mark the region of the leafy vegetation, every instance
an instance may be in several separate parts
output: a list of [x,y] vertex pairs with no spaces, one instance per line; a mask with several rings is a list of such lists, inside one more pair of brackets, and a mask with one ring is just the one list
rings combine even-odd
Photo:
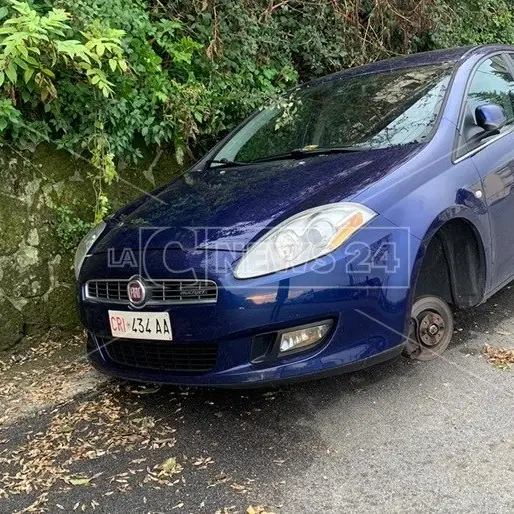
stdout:
[[514,44],[514,7],[509,0],[489,0],[485,2],[478,0],[467,0],[459,2],[440,1],[439,10],[440,23],[437,24],[437,28],[431,36],[433,47],[447,47],[463,45],[498,43]]
[[90,177],[97,199],[93,214],[97,222],[110,210],[104,187],[117,179],[119,161],[138,161],[145,147],[159,146],[173,152],[180,163],[197,156],[256,107],[300,81],[397,54],[464,44],[495,42],[514,42],[514,10],[506,0],[467,0],[455,3],[445,0],[271,0],[107,0],[0,0],[0,136],[23,150],[46,140],[90,160],[97,171]]
[[55,208],[55,224],[56,234],[59,239],[61,248],[65,251],[72,253],[77,247],[85,233],[86,233],[92,228],[93,224],[77,218],[71,208],[63,206],[59,206]]

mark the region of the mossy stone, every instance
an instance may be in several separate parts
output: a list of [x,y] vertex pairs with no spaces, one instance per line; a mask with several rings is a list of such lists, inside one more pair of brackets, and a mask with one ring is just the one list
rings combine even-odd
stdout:
[[[0,343],[0,349],[8,348],[15,345],[25,334],[29,335],[52,326],[70,330],[80,326],[76,303],[76,295],[72,268],[74,251],[64,251],[56,229],[58,218],[54,212],[56,207],[68,207],[82,220],[92,220],[95,202],[95,194],[90,177],[98,172],[90,165],[49,144],[39,145],[34,153],[24,151],[22,156],[12,152],[0,144],[0,178],[2,185],[0,196]],[[184,167],[178,164],[172,154],[160,153],[157,160],[154,149],[145,148],[143,152],[143,157],[137,165],[118,166],[120,179],[113,182],[105,191],[114,210],[139,197],[146,191],[151,190],[180,173]],[[3,292],[13,303],[2,297]]]
[[50,322],[48,312],[47,302],[42,297],[37,299],[33,299],[26,304],[22,309],[23,323],[23,331],[25,335],[31,335],[46,330],[50,327]]
[[17,298],[25,298],[30,299],[42,296],[50,288],[50,280],[48,264],[44,259],[40,259],[36,249],[32,247],[27,247],[22,251],[18,252],[7,260],[2,267],[2,289],[10,296]]
[[5,196],[0,193],[0,255],[11,255],[16,251],[28,230],[27,210],[25,204],[20,200],[9,196]]
[[59,182],[66,181],[78,173],[85,178],[87,172],[94,168],[85,161],[76,158],[63,149],[57,149],[53,144],[39,144],[34,153],[30,156],[30,160],[33,165],[40,168],[49,181],[54,184]]
[[57,327],[67,329],[74,329],[80,326],[80,322],[77,309],[75,287],[62,285],[50,292],[48,296],[47,305],[50,325],[53,327]]
[[60,283],[72,284],[73,285],[75,281],[73,268],[74,264],[74,255],[71,253],[60,253],[58,257],[56,257],[58,260],[54,266],[53,271],[56,280]]
[[0,350],[2,351],[10,349],[19,341],[23,338],[23,314],[18,310],[6,299],[0,299]]

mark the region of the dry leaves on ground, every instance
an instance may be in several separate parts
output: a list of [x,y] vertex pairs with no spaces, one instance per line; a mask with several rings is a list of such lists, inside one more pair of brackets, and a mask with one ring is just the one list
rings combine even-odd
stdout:
[[[183,454],[178,459],[169,450],[176,447],[176,430],[162,419],[144,415],[141,396],[158,393],[160,387],[150,386],[129,387],[114,383],[95,382],[90,366],[81,358],[83,343],[78,337],[67,341],[50,339],[5,363],[0,362],[0,368],[5,372],[0,378],[0,430],[5,430],[20,417],[45,409],[50,421],[37,431],[27,432],[25,440],[15,448],[4,447],[0,449],[0,499],[18,495],[30,495],[30,505],[19,511],[35,513],[69,510],[76,511],[95,510],[100,504],[94,499],[77,502],[73,508],[54,502],[53,496],[81,488],[101,497],[107,497],[118,492],[139,491],[143,488],[162,490],[163,486],[184,488],[186,481],[183,472],[185,468],[200,473],[215,466],[215,459],[205,454],[190,458]],[[224,472],[218,472],[213,479],[207,478],[209,488],[224,484],[232,494],[244,496],[251,492],[251,487],[236,482]],[[117,454],[132,452],[144,452],[143,457],[131,459],[126,468],[109,471],[105,469],[105,457],[117,459]],[[273,514],[268,508],[249,506],[249,514]],[[218,512],[242,512],[243,507],[230,506]],[[184,503],[177,499],[177,503],[169,507],[172,511],[183,509]],[[190,396],[190,391],[170,392],[173,397]],[[7,443],[8,439],[0,438],[0,445]],[[70,346],[76,346],[80,351],[70,351]],[[179,402],[175,415],[183,408]],[[63,504],[66,497],[61,496]]]
[[489,363],[496,367],[500,369],[511,369],[514,362],[514,349],[497,348],[486,345],[483,348],[483,353],[486,357]]
[[[131,410],[117,400],[113,385],[93,400],[84,401],[68,412],[55,412],[46,430],[32,435],[28,441],[8,454],[0,458],[0,490],[5,494],[29,493],[35,491],[49,491],[59,480],[72,486],[92,485],[92,481],[100,476],[88,477],[74,476],[72,467],[80,461],[94,460],[101,456],[134,450],[172,448],[175,444],[175,439],[169,436],[176,432],[172,427],[149,416],[141,418],[141,413],[136,410]],[[182,469],[172,458],[156,469],[148,471],[147,476],[157,475],[160,483],[171,484],[171,475]],[[127,488],[127,485],[119,483],[119,488]]]
[[78,336],[69,336],[65,339],[54,339],[51,331],[44,339],[26,350],[21,354],[12,355],[6,362],[1,363],[0,386],[0,427],[14,423],[20,418],[34,413],[44,408],[51,407],[67,401],[77,394],[95,387],[106,380],[95,372],[85,361],[83,354],[84,340]]

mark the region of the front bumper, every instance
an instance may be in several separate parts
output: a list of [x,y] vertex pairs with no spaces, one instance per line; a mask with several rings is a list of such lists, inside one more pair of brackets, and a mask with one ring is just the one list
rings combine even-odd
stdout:
[[[178,251],[173,256],[177,271],[173,276],[177,278],[191,278],[191,270],[202,270],[202,277],[214,280],[219,286],[218,301],[214,304],[145,306],[147,311],[167,311],[170,315],[174,340],[167,344],[179,347],[216,345],[216,356],[211,369],[201,372],[193,372],[151,368],[115,359],[109,349],[110,333],[108,319],[108,309],[129,309],[128,306],[92,302],[84,298],[81,288],[79,305],[82,320],[89,333],[88,350],[90,362],[103,373],[136,381],[216,387],[250,387],[325,376],[355,370],[394,357],[402,351],[408,322],[411,262],[420,242],[384,221],[369,232],[360,233],[361,241],[367,248],[380,247],[383,241],[394,242],[397,250],[394,255],[372,251],[381,258],[378,265],[355,267],[355,253],[338,251],[330,256],[330,263],[318,262],[306,265],[302,271],[293,270],[251,280],[237,281],[231,272],[220,272],[214,252]],[[333,320],[332,331],[320,344],[297,354],[285,355],[259,361],[254,359],[256,340],[260,335],[318,322],[327,319]],[[92,278],[126,279],[134,274],[134,270],[108,267],[105,254],[95,254],[85,263],[81,275],[81,284]],[[145,274],[150,266],[152,276],[163,276],[158,264],[160,251],[154,250],[145,254]],[[387,260],[393,258],[404,266],[389,266]]]
[[87,345],[88,359],[95,369],[104,374],[122,379],[146,383],[159,383],[171,385],[194,386],[225,388],[240,388],[267,387],[324,378],[340,374],[358,371],[368,367],[394,358],[401,354],[404,347],[403,343],[365,358],[349,362],[341,365],[341,361],[352,357],[342,355],[323,361],[316,358],[311,358],[304,364],[289,365],[285,363],[261,369],[256,368],[249,364],[238,368],[193,375],[157,372],[135,367],[120,366],[110,360],[94,336],[89,335]]

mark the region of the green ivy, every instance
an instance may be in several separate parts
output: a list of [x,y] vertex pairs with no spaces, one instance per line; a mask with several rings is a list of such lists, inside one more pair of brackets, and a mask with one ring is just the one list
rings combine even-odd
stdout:
[[73,210],[68,207],[60,206],[55,208],[54,212],[55,216],[54,222],[57,238],[58,236],[60,246],[64,251],[73,252],[81,240],[93,226],[93,223],[83,221],[76,216]]

